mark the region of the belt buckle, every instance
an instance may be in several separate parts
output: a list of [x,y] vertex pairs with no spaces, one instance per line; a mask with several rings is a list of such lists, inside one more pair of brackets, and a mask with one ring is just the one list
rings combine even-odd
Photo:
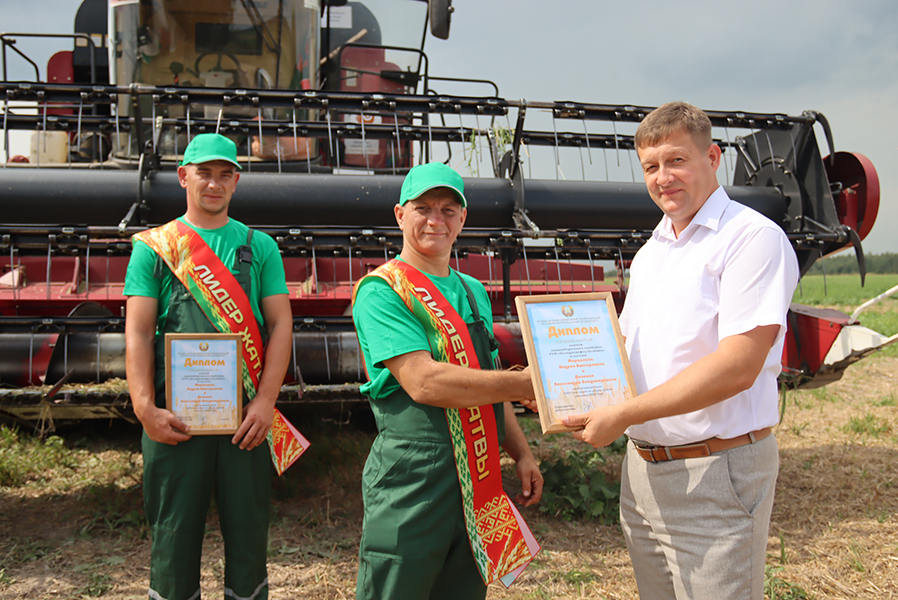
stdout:
[[660,446],[643,443],[633,440],[634,446],[637,450],[647,451],[650,458],[650,462],[654,463],[658,462],[654,455],[654,450],[662,447]]

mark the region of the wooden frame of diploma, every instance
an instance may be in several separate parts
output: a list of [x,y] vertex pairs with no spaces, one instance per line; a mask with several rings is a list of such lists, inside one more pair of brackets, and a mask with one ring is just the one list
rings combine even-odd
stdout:
[[560,421],[564,417],[588,412],[596,407],[621,403],[635,395],[635,386],[611,293],[606,292],[519,296],[515,298],[526,353],[530,368],[543,434],[575,430]]

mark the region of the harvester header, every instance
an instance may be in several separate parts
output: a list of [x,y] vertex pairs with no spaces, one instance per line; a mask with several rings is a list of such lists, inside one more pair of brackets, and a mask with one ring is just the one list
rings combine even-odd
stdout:
[[[452,266],[483,280],[490,295],[504,364],[525,364],[513,298],[522,294],[611,291],[619,309],[626,295],[626,267],[662,216],[645,190],[632,133],[652,107],[503,99],[493,82],[432,76],[423,47],[428,31],[448,38],[451,3],[444,0],[313,1],[207,0],[185,3],[156,0],[84,0],[72,36],[46,36],[49,42],[75,44],[51,57],[45,75],[14,44],[37,33],[0,33],[3,51],[2,126],[6,163],[0,170],[0,386],[0,412],[20,420],[130,415],[125,386],[108,383],[124,377],[124,275],[134,234],[184,214],[184,198],[174,169],[190,139],[199,133],[219,132],[235,140],[243,169],[232,216],[275,237],[283,254],[294,317],[293,359],[282,403],[359,402],[358,386],[364,376],[349,310],[352,285],[362,276],[399,253],[402,238],[391,215],[404,176],[414,164],[441,160],[464,174],[470,216],[456,246]],[[861,241],[874,225],[880,197],[874,166],[861,154],[836,151],[827,120],[814,110],[796,115],[707,110],[724,162],[718,174],[730,197],[765,214],[784,229],[795,249],[803,275],[821,257],[853,246],[862,263]],[[814,342],[796,337],[787,348],[783,381],[792,387],[838,377]],[[8,81],[6,61],[25,58],[35,67],[34,80]],[[447,94],[459,83],[484,89],[482,96]],[[606,281],[604,267],[614,267],[618,279]],[[817,317],[798,312],[797,323]]]

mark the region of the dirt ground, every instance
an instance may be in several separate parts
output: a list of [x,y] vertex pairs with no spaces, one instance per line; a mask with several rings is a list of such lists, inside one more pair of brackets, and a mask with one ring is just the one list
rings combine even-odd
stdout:
[[[783,421],[776,431],[781,451],[781,467],[768,548],[769,580],[774,598],[867,599],[898,599],[898,358],[874,356],[850,368],[842,380],[819,390],[788,393]],[[115,600],[146,598],[150,544],[141,506],[138,429],[115,424],[94,425],[75,443],[85,448],[79,465],[61,476],[15,488],[0,489],[0,599],[59,599],[99,597]],[[358,480],[371,436],[348,425],[312,440],[312,449],[276,485],[269,557],[271,599],[336,599],[353,597],[362,511]],[[509,591],[493,586],[487,598],[630,599],[638,597],[619,527],[583,521],[568,523],[530,508],[522,510],[544,550]],[[223,555],[215,511],[208,521],[202,572],[204,597],[222,597]],[[538,459],[571,442],[560,438],[537,446]],[[612,461],[605,468],[614,474],[620,465]],[[540,437],[535,427],[527,427],[532,438]]]

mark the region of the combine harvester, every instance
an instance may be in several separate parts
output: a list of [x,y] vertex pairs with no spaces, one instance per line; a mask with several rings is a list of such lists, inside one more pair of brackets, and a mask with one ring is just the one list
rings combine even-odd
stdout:
[[[124,279],[132,235],[183,214],[184,198],[174,167],[192,135],[216,130],[236,140],[244,167],[232,216],[274,236],[283,252],[294,317],[293,360],[280,400],[282,406],[325,404],[344,407],[363,401],[357,388],[364,375],[349,312],[351,288],[359,277],[399,252],[402,238],[391,215],[405,171],[418,162],[441,160],[465,173],[470,214],[452,265],[484,281],[490,294],[504,364],[525,364],[513,299],[519,294],[612,291],[619,309],[627,293],[624,278],[606,284],[602,265],[614,264],[620,275],[662,216],[645,191],[631,135],[650,107],[504,100],[493,83],[432,76],[423,46],[428,33],[446,40],[452,10],[449,0],[197,0],[85,0],[78,11],[72,36],[3,33],[3,147],[9,159],[0,171],[0,416],[45,425],[54,419],[132,417],[124,383]],[[719,174],[731,197],[762,212],[783,227],[792,242],[803,274],[821,257],[853,246],[864,268],[860,243],[872,228],[880,201],[877,174],[863,155],[835,151],[827,121],[815,111],[796,115],[708,111],[725,158]],[[889,341],[871,331],[863,342],[851,341],[858,324],[846,315],[795,306],[784,361],[783,383],[791,387],[814,386],[837,379],[850,363]],[[18,49],[19,39],[43,36],[48,44],[74,45],[50,58],[44,83],[35,62]],[[7,81],[7,61],[28,61],[36,72],[33,81]],[[447,95],[439,90],[478,85],[483,96]],[[819,150],[817,134],[823,133],[829,156]]]

